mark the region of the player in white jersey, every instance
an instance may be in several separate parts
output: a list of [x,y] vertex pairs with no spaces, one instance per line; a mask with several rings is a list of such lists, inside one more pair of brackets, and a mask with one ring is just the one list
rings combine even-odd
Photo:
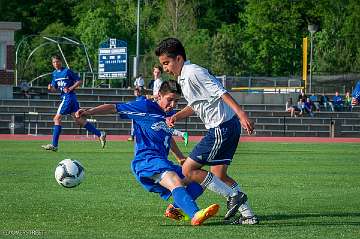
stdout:
[[[228,211],[225,215],[225,219],[231,219],[239,209],[242,216],[233,223],[246,224],[257,224],[259,221],[252,211],[247,202],[247,195],[243,193],[235,180],[228,176],[227,171],[237,147],[241,131],[241,126],[251,135],[254,129],[253,124],[245,113],[237,103],[215,77],[209,73],[207,69],[187,61],[184,47],[178,39],[172,38],[167,38],[160,43],[156,49],[155,53],[163,67],[164,71],[176,77],[182,89],[183,94],[188,103],[186,107],[171,117],[167,119],[167,123],[170,127],[174,126],[175,122],[182,119],[191,116],[194,112],[200,117],[208,131],[204,138],[198,143],[183,164],[182,169],[184,175],[191,180],[199,183],[203,186],[227,198]],[[210,165],[212,172],[207,172],[201,168],[205,165]],[[216,178],[220,178],[225,184],[222,188],[217,185],[219,180]]]

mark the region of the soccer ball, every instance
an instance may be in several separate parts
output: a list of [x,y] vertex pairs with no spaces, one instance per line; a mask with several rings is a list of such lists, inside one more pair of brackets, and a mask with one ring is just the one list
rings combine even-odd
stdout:
[[83,181],[84,177],[84,168],[79,161],[68,159],[64,159],[58,164],[55,170],[55,178],[58,183],[62,186],[67,188],[71,188],[75,187],[81,183]]

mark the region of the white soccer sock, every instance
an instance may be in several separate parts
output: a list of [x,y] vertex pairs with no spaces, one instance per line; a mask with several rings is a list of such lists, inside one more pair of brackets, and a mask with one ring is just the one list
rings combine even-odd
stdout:
[[[253,217],[255,215],[251,208],[248,204],[248,202],[246,202],[240,206],[238,210],[244,218],[245,217]],[[241,189],[239,185],[235,182],[231,187],[236,193],[241,192]]]
[[248,202],[243,203],[239,208],[239,211],[243,217],[253,217],[255,215],[251,208],[248,204]]
[[233,191],[232,188],[227,185],[218,178],[211,173],[209,171],[208,173],[201,185],[204,188],[206,188],[214,192],[227,198],[228,197],[236,195]]
[[235,182],[231,187],[233,189],[234,193],[242,192],[241,191],[241,189],[239,185]]
[[176,129],[174,129],[173,134],[173,135],[177,136],[184,137],[184,133]]

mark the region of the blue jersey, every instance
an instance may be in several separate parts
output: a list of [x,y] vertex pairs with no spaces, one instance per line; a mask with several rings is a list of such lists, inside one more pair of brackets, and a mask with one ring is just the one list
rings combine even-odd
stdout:
[[137,180],[141,183],[143,187],[149,191],[159,193],[165,199],[171,195],[171,192],[153,181],[151,177],[157,174],[160,174],[166,171],[174,171],[181,175],[181,168],[168,159],[169,152],[173,129],[169,128],[164,119],[174,114],[175,112],[165,113],[156,102],[145,99],[116,105],[117,111],[122,119],[132,119],[134,123],[134,131],[136,143],[135,146],[135,154],[132,163],[132,170]]
[[68,88],[72,86],[78,81],[81,79],[73,72],[70,69],[66,68],[61,68],[61,69],[53,71],[52,76],[51,86],[61,91],[61,102],[58,108],[57,113],[58,114],[65,115],[70,114],[76,112],[79,108],[79,104],[77,100],[76,95],[73,90],[68,93],[64,93],[64,88],[66,87]]
[[[61,91],[61,95],[62,97],[65,93],[63,91],[65,87],[69,88],[69,87],[73,86],[76,82],[80,80],[79,76],[67,68],[62,68],[58,70],[54,70],[52,74],[52,80],[50,84],[56,89],[58,89]],[[74,92],[72,91],[68,94],[74,94]]]

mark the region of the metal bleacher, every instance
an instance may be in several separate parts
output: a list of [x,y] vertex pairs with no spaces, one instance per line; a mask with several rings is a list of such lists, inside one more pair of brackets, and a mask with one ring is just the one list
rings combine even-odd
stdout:
[[[352,112],[328,112],[323,110],[315,113],[314,118],[306,115],[299,117],[291,118],[289,113],[284,111],[286,107],[282,104],[243,104],[242,106],[249,116],[256,123],[256,136],[294,136],[302,137],[306,136],[317,137],[360,137],[360,107],[355,107]],[[23,133],[34,132],[28,128],[30,119],[29,112],[37,112],[36,118],[37,134],[51,134],[53,123],[52,119],[55,113],[59,103],[59,94],[48,93],[46,88],[42,87],[33,87],[29,93],[30,98],[25,97],[18,87],[14,87],[13,95],[14,99],[0,99],[0,133]],[[91,88],[81,88],[77,90],[77,96],[80,103],[81,107],[93,107],[101,104],[108,103],[126,102],[134,99],[132,90],[125,89]],[[119,135],[127,135],[130,133],[131,121],[121,119],[116,115],[101,115],[93,117],[96,121],[97,127],[101,129],[106,130],[108,134]],[[177,123],[177,129],[188,131],[190,135],[202,135],[207,131],[203,124],[197,116],[192,116]],[[63,129],[62,134],[86,134],[85,130],[80,130],[70,116],[65,116],[62,121]],[[183,98],[179,103],[178,109],[182,108],[187,104]]]

